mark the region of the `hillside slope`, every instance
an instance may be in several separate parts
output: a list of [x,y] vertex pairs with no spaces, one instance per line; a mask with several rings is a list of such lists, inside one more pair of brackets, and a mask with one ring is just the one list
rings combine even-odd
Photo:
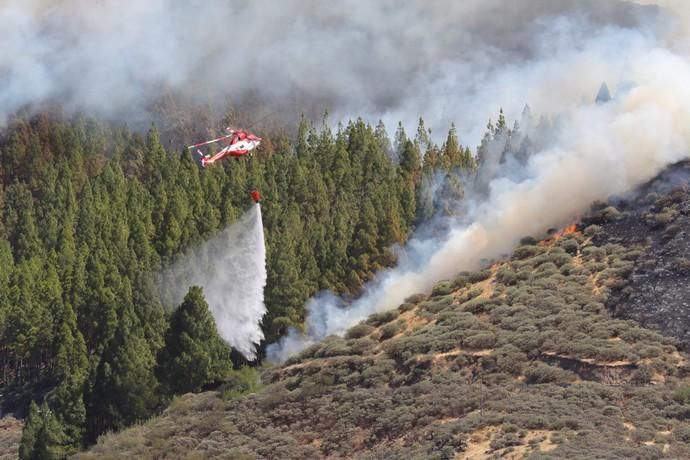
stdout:
[[4,417],[0,419],[0,460],[9,460],[17,458],[19,445],[21,440],[22,430],[23,425],[20,421],[12,417]]
[[[540,243],[526,239],[510,258],[477,273],[461,273],[455,280],[439,283],[431,295],[416,295],[395,310],[373,316],[348,331],[345,337],[330,337],[278,367],[266,369],[261,376],[264,387],[255,394],[234,400],[229,389],[177,398],[162,416],[118,434],[103,436],[92,450],[78,458],[118,458],[126,455],[138,458],[402,458],[609,458],[690,458],[690,366],[677,341],[631,321],[614,318],[607,306],[627,298],[624,312],[637,303],[636,279],[656,247],[653,237],[639,240],[623,233],[637,221],[645,195],[617,204],[619,210],[603,205],[568,234],[557,234]],[[676,196],[682,180],[673,188],[655,192],[657,201]],[[675,199],[679,207],[690,202],[684,197]]]
[[615,206],[601,209],[586,220],[601,226],[595,240],[599,244],[613,243],[637,247],[642,251],[631,275],[631,283],[614,292],[607,304],[617,317],[635,320],[646,326],[657,328],[666,334],[677,338],[683,350],[690,351],[690,231],[690,177],[690,162],[682,162],[669,168],[661,175],[643,187],[634,196],[615,201]]

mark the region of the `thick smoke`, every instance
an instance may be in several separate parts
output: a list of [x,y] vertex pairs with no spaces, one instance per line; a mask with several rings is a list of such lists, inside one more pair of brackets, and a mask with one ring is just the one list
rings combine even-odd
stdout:
[[[436,0],[400,0],[323,2],[318,0],[212,0],[121,2],[114,0],[6,0],[0,7],[0,116],[24,106],[54,101],[98,114],[127,117],[138,116],[167,91],[198,101],[239,101],[252,96],[274,107],[307,112],[328,110],[334,119],[360,115],[375,122],[380,117],[390,129],[400,121],[412,128],[421,114],[438,137],[455,121],[462,143],[476,145],[482,137],[486,120],[502,107],[509,119],[517,119],[527,103],[535,116],[549,118],[551,129],[532,132],[537,149],[518,173],[488,177],[484,200],[468,203],[467,225],[455,225],[443,239],[413,239],[399,268],[382,274],[367,288],[368,294],[344,311],[339,299],[326,296],[309,303],[308,338],[294,334],[272,352],[279,358],[329,333],[339,332],[370,313],[397,306],[408,294],[428,290],[436,281],[478,266],[480,259],[509,251],[519,237],[565,223],[595,200],[628,190],[687,154],[690,124],[689,15],[684,0],[660,0],[661,10],[650,0],[631,2],[608,0]],[[592,102],[602,81],[607,81],[614,100],[597,106]],[[258,313],[246,323],[255,332]]]
[[336,118],[361,115],[373,119],[382,118],[390,128],[400,120],[411,127],[422,114],[435,132],[445,131],[453,121],[468,141],[478,140],[483,122],[503,104],[511,116],[527,98],[533,99],[536,110],[556,92],[563,103],[570,103],[583,95],[578,89],[618,76],[621,70],[597,65],[597,61],[629,47],[624,32],[590,59],[591,74],[559,72],[536,97],[535,72],[551,71],[557,74],[559,69],[538,69],[543,56],[562,54],[565,47],[571,55],[563,65],[579,65],[575,43],[600,40],[608,27],[633,32],[653,22],[657,9],[610,0],[480,0],[454,1],[398,0],[325,2],[317,0],[208,0],[124,2],[115,0],[5,0],[0,7],[0,115],[6,115],[21,107],[48,101],[102,115],[121,117],[132,123],[146,118],[146,109],[165,93],[181,94],[196,102],[235,102],[257,97],[271,107],[321,115],[326,109]]
[[266,254],[260,204],[256,204],[237,221],[212,239],[182,255],[161,277],[161,286],[165,296],[176,305],[182,301],[190,286],[195,285],[202,286],[205,296],[215,320],[219,333],[224,340],[251,361],[256,355],[255,346],[264,338],[260,323],[266,311],[263,299],[263,292],[267,277],[265,263]]
[[[535,113],[546,113],[551,118],[527,131],[537,148],[520,167],[519,174],[495,166],[496,174],[488,181],[485,200],[472,202],[467,208],[466,225],[456,225],[443,240],[413,240],[404,264],[380,275],[367,288],[367,294],[348,308],[343,308],[341,299],[324,294],[310,301],[306,336],[293,331],[283,341],[268,349],[271,359],[281,360],[328,334],[340,333],[372,313],[394,308],[412,294],[429,291],[438,280],[451,278],[461,271],[479,268],[481,260],[510,252],[522,236],[542,234],[545,228],[562,226],[586,210],[591,202],[625,192],[657,175],[666,166],[690,156],[690,88],[686,83],[690,77],[690,61],[676,44],[644,32],[612,27],[601,31],[594,37],[576,42],[559,44],[557,53],[547,52],[528,66],[509,66],[500,70],[496,78],[504,83],[501,93],[507,101],[515,101],[520,87],[522,100],[540,108]],[[613,99],[605,103],[595,103],[596,92],[605,76],[616,82]]]

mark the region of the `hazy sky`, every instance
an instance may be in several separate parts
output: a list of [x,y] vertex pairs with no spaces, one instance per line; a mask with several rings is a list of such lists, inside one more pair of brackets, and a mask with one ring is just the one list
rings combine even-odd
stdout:
[[[477,141],[486,122],[502,105],[510,116],[518,114],[527,102],[543,113],[552,112],[551,102],[572,103],[594,94],[604,78],[615,87],[626,64],[620,57],[644,34],[651,35],[658,22],[656,9],[608,0],[468,0],[402,1],[397,0],[324,2],[316,0],[209,0],[124,2],[116,0],[5,0],[0,7],[0,116],[28,104],[49,100],[96,114],[131,119],[146,118],[146,109],[165,91],[173,91],[199,103],[237,101],[250,94],[275,107],[321,115],[326,109],[337,119],[362,115],[374,123],[381,117],[392,130],[400,119],[413,130],[420,114],[436,132],[445,132],[453,121],[469,144]],[[578,70],[584,59],[593,72],[585,74]],[[589,56],[577,55],[584,48]]]

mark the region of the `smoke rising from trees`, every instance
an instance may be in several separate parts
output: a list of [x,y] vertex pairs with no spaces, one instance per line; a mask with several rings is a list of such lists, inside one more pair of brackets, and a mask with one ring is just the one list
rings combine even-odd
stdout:
[[[532,152],[524,162],[507,160],[491,174],[484,196],[466,205],[465,224],[457,225],[442,239],[414,241],[408,246],[427,248],[421,254],[409,249],[403,265],[379,275],[367,288],[367,294],[346,309],[335,295],[321,295],[310,302],[306,336],[294,331],[280,343],[268,349],[271,359],[281,360],[328,334],[341,333],[372,313],[395,308],[407,297],[418,292],[428,292],[437,281],[454,277],[460,271],[478,269],[483,259],[492,258],[511,251],[522,236],[542,234],[546,228],[562,226],[584,212],[592,202],[623,193],[652,178],[668,165],[688,157],[690,150],[690,91],[685,83],[690,76],[690,60],[663,39],[648,36],[646,32],[615,29],[604,31],[594,39],[578,42],[534,64],[532,69],[518,69],[506,74],[506,86],[524,82],[524,92],[529,102],[536,100],[539,107],[551,107],[550,116],[525,130],[533,145]],[[590,78],[598,75],[619,75],[612,100],[595,102],[596,92],[602,82],[591,82]],[[588,87],[588,97],[579,101],[569,100],[568,95],[583,92]],[[609,61],[598,59],[606,55],[610,57]],[[485,150],[492,155],[492,144]]]
[[[248,97],[262,100],[272,108],[321,115],[326,109],[336,118],[359,116],[384,120],[390,129],[400,120],[412,127],[421,114],[436,133],[444,133],[454,120],[464,142],[478,141],[484,121],[502,105],[511,117],[529,100],[538,113],[547,113],[555,92],[561,105],[580,101],[584,87],[618,79],[623,63],[611,58],[635,45],[628,40],[650,32],[659,21],[656,8],[608,0],[539,0],[407,1],[386,0],[370,3],[352,0],[330,4],[313,0],[260,1],[222,0],[176,2],[161,0],[125,4],[115,0],[93,2],[86,0],[7,0],[0,8],[0,41],[4,47],[0,62],[0,115],[6,115],[21,107],[50,102],[132,122],[145,120],[147,111],[163,94],[175,93],[198,103],[239,103]],[[594,72],[570,72],[585,61]],[[548,57],[558,57],[559,68],[550,67]],[[587,56],[580,56],[577,50],[588,49]],[[589,42],[604,44],[596,50]]]
[[[481,140],[486,120],[502,106],[508,119],[517,119],[527,103],[535,115],[552,121],[531,132],[537,147],[519,174],[499,174],[488,181],[487,197],[468,206],[467,225],[456,226],[443,241],[414,241],[410,247],[427,248],[418,254],[410,250],[402,267],[382,274],[368,288],[368,294],[347,310],[341,310],[337,299],[315,299],[310,305],[309,338],[291,336],[297,345],[346,328],[368,313],[394,307],[409,294],[428,289],[437,281],[464,269],[476,268],[480,260],[510,250],[519,237],[565,223],[593,200],[623,192],[655,175],[662,167],[687,155],[689,139],[690,75],[687,9],[680,0],[649,1],[577,0],[501,0],[377,2],[346,1],[333,4],[313,0],[201,1],[154,0],[124,5],[116,0],[9,0],[0,7],[0,117],[25,106],[53,102],[98,114],[126,119],[141,118],[162,94],[173,93],[195,101],[239,102],[251,96],[275,107],[310,113],[328,111],[335,120],[357,115],[373,120],[382,119],[390,129],[401,119],[405,126],[414,126],[420,114],[435,133],[442,133],[455,121],[462,143],[473,145]],[[598,106],[592,102],[603,80],[607,82],[614,99]],[[189,283],[203,285],[212,309],[215,302],[207,285],[191,279]],[[255,328],[260,311],[256,309],[249,322]],[[245,335],[255,344],[257,328]]]

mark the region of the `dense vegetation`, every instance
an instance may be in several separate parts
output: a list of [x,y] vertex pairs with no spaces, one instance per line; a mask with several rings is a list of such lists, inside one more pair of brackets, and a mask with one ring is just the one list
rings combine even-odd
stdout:
[[[283,136],[267,137],[260,151],[251,160],[231,161],[202,171],[186,150],[166,150],[155,127],[145,135],[85,119],[68,120],[44,114],[31,119],[15,118],[0,139],[0,354],[3,410],[28,415],[21,456],[30,457],[46,451],[57,456],[95,440],[102,432],[121,428],[156,413],[174,393],[200,389],[229,372],[217,363],[231,352],[220,349],[212,329],[206,337],[199,336],[198,327],[212,327],[202,292],[190,290],[185,316],[171,313],[175,305],[162,305],[154,275],[186,248],[205,240],[236,219],[249,204],[248,191],[255,187],[262,191],[267,254],[268,283],[265,294],[268,313],[262,325],[268,341],[276,339],[290,326],[302,326],[305,300],[322,288],[355,295],[376,270],[396,262],[388,247],[405,240],[418,221],[443,210],[443,204],[425,195],[423,183],[439,170],[460,175],[474,170],[474,160],[468,149],[461,147],[452,128],[441,148],[430,142],[422,120],[416,137],[410,140],[400,127],[392,145],[383,126],[356,121],[333,132],[325,126],[318,131],[303,119],[293,141]],[[462,194],[462,182],[455,180],[448,193]],[[179,374],[193,375],[187,385],[181,385]]]
[[346,458],[389,459],[438,458],[627,459],[688,458],[690,454],[690,367],[673,340],[631,322],[611,318],[604,305],[611,295],[625,288],[634,264],[643,252],[640,248],[594,242],[602,228],[594,226],[540,243],[527,238],[509,260],[501,261],[480,272],[460,273],[456,279],[439,283],[431,294],[412,296],[397,309],[371,316],[341,337],[329,337],[278,367],[265,369],[261,377],[265,387],[240,399],[224,390],[176,398],[163,416],[119,434],[104,436],[84,458],[115,458],[126,456],[141,458],[204,458],[222,454],[225,458]]

